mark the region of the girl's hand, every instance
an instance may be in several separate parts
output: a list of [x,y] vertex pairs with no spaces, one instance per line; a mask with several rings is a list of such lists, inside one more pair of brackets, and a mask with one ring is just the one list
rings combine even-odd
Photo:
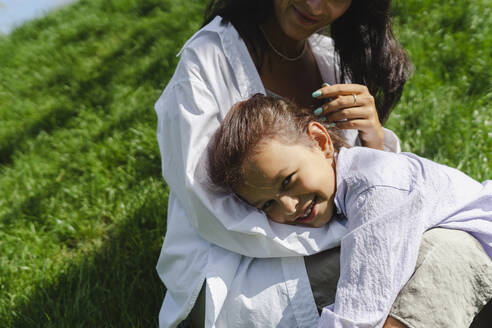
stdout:
[[388,316],[383,326],[383,328],[407,328],[407,326],[396,319],[390,316]]
[[375,104],[374,98],[369,92],[366,86],[355,84],[341,84],[333,85],[323,84],[323,87],[313,93],[313,97],[319,99],[329,99],[329,101],[314,111],[314,115],[326,117],[326,122],[331,122],[341,129],[358,129],[363,146],[382,150],[384,147],[384,135],[382,126],[379,119]]

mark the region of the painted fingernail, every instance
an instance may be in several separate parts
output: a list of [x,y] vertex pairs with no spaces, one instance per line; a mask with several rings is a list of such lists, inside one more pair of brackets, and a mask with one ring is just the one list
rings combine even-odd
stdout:
[[335,122],[331,122],[327,124],[329,127],[336,127],[336,123]]
[[316,98],[322,95],[322,94],[321,90],[318,90],[314,92],[313,91],[312,96],[314,98]]
[[327,118],[325,117],[320,117],[319,119],[318,117],[318,121],[322,122],[326,122]]
[[313,113],[314,113],[314,115],[318,116],[322,114],[323,112],[323,108],[321,107],[317,107],[319,108],[315,109]]

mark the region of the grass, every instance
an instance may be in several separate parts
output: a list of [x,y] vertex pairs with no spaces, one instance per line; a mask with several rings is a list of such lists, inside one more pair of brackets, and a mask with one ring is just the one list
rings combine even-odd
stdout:
[[[175,56],[183,43],[199,27],[204,6],[204,1],[152,0],[81,0],[75,4],[23,25],[8,36],[0,38],[0,199],[0,320],[2,327],[148,327],[157,325],[157,315],[165,290],[154,269],[165,232],[166,205],[168,190],[160,175],[160,157],[155,137],[156,119],[152,107],[172,74],[177,60]],[[492,174],[492,104],[492,12],[489,0],[465,1],[397,0],[394,4],[396,34],[414,62],[415,72],[387,125],[400,135],[403,148],[458,168],[480,180],[491,179]]]
[[156,119],[152,107],[173,72],[177,60],[174,56],[184,42],[199,26],[204,5],[198,2],[162,1],[91,0],[80,2],[24,26],[0,41],[0,214],[0,321],[3,327],[145,327],[156,325],[157,315],[165,290],[154,269],[165,232],[167,189],[160,175],[160,157],[155,138]]
[[387,126],[393,129],[402,140],[402,148],[433,159],[441,163],[456,167],[480,181],[492,178],[492,24],[492,9],[490,0],[468,1],[461,0],[445,1],[396,1],[393,9],[395,16],[394,24],[398,38],[408,51],[415,67],[415,74],[406,86],[402,99],[390,118]]

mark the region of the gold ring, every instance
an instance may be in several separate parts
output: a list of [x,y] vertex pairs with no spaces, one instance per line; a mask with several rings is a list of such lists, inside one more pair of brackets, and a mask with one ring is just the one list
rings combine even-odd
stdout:
[[357,98],[356,94],[352,94],[354,100],[354,104],[357,104]]

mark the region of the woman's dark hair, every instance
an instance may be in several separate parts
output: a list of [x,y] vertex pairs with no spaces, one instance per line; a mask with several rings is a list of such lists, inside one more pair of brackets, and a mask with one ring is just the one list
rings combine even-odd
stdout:
[[[394,38],[391,27],[390,8],[391,0],[353,0],[346,13],[335,21],[331,26],[331,35],[335,44],[335,50],[339,56],[341,81],[348,79],[353,83],[366,85],[371,93],[375,98],[379,117],[381,122],[385,122],[394,107],[400,98],[405,83],[411,75],[412,65],[405,51]],[[253,52],[253,57],[258,69],[261,64],[267,44],[258,27],[274,14],[273,5],[273,0],[210,0],[205,13],[204,25],[219,15],[234,26]]]
[[[255,154],[261,141],[272,139],[280,141],[286,144],[293,144],[300,143],[313,148],[315,144],[308,135],[307,131],[309,123],[319,119],[313,115],[311,110],[300,108],[288,101],[273,97],[256,94],[248,100],[236,103],[230,110],[216,132],[208,148],[208,174],[212,183],[219,188],[232,193],[236,187],[241,185],[244,179],[243,165],[246,160]],[[337,128],[324,125],[331,138],[335,151],[347,145]]]
[[379,0],[375,1],[359,0],[353,0],[347,12],[331,25],[331,35],[335,42],[335,49],[339,55],[342,81],[347,77],[353,82],[366,85],[376,101],[379,117],[382,122],[386,121],[391,111],[398,101],[402,93],[404,85],[412,73],[412,65],[405,51],[394,38],[391,27],[390,8],[391,0]]
[[259,26],[265,22],[274,15],[273,0],[210,0],[205,10],[203,26],[207,24],[217,16],[221,16],[226,22],[230,22],[238,32],[253,53],[253,59],[259,72],[263,62],[264,50],[269,46],[259,28]]

